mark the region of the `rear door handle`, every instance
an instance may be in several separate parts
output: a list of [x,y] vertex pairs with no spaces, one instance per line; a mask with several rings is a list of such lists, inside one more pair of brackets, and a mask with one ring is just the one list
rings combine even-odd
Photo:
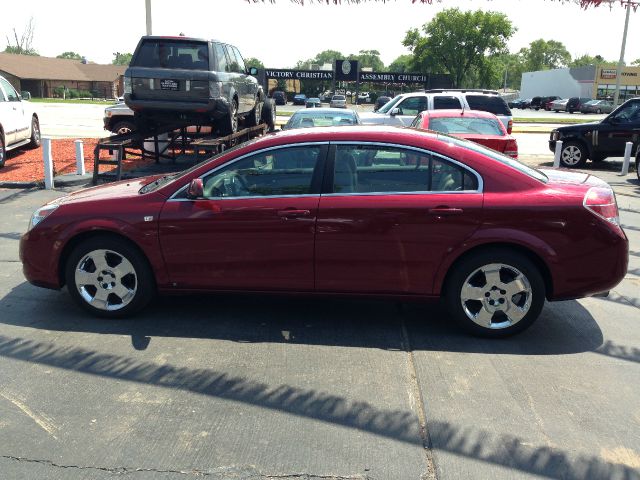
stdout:
[[279,216],[286,219],[287,218],[293,218],[307,216],[311,214],[310,210],[298,209],[285,209],[287,210],[282,210],[277,212],[278,216]]
[[459,208],[451,207],[436,207],[429,209],[429,213],[435,215],[454,215],[461,214],[463,213],[463,209]]

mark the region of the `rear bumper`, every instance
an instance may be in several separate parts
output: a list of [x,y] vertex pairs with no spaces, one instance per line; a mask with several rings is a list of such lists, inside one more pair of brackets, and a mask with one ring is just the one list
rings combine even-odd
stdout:
[[125,104],[135,112],[141,113],[162,114],[169,114],[173,113],[174,117],[176,112],[188,115],[188,114],[205,115],[215,119],[221,118],[229,114],[230,108],[229,101],[225,98],[208,99],[201,101],[176,101],[139,99],[131,94],[125,94]]

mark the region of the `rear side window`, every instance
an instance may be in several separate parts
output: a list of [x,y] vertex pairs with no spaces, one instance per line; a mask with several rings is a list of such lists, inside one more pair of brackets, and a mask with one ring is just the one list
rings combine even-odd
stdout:
[[511,116],[512,114],[507,104],[501,97],[493,95],[466,95],[466,99],[470,109],[484,111],[492,113],[496,115],[504,115]]
[[460,101],[457,97],[453,96],[434,96],[434,109],[461,109],[462,107]]
[[230,63],[230,67],[229,71],[236,73],[244,73],[244,64],[242,59],[236,49],[230,45],[226,45],[226,49]]
[[334,166],[334,181],[333,192],[338,193],[403,193],[432,191],[436,192],[474,190],[478,190],[478,180],[472,173],[463,168],[448,161],[424,152],[395,147],[372,145],[339,145],[336,150]]
[[214,49],[214,54],[218,64],[216,69],[221,72],[229,72],[229,63],[224,49],[222,45],[216,42],[213,47]]
[[191,70],[209,70],[209,60],[208,47],[207,43],[164,39],[162,40],[147,40],[143,42],[135,56],[132,66],[152,68],[184,69]]

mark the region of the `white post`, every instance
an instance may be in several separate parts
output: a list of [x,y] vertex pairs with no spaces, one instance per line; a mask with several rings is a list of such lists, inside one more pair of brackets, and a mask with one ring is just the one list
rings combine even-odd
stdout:
[[621,176],[625,176],[628,174],[630,162],[631,152],[633,144],[632,142],[626,142],[624,155],[624,159],[622,169],[620,174]]
[[43,153],[44,167],[44,174],[45,188],[49,190],[54,188],[53,171],[53,164],[51,148],[51,138],[42,138]]
[[624,29],[620,56],[616,71],[616,84],[614,96],[614,108],[618,106],[619,97],[620,91],[620,87],[622,72],[623,67],[624,69],[624,58],[626,43],[628,27],[631,5],[627,3],[626,9],[626,13]]
[[559,140],[557,141],[556,142],[555,148],[554,163],[554,168],[559,168],[560,164],[560,159],[562,148],[563,142]]
[[86,172],[85,169],[84,157],[83,142],[82,140],[75,140],[75,149],[76,157],[77,175],[85,175]]
[[145,0],[146,18],[146,35],[152,35],[152,25],[151,4],[151,0]]

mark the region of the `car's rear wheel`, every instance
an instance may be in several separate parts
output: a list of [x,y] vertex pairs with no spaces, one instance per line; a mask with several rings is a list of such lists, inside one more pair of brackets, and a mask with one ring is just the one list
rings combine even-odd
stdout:
[[234,99],[231,103],[228,115],[221,120],[220,133],[223,135],[229,135],[237,132],[238,128],[238,102]]
[[596,111],[597,114],[601,114],[602,112],[602,111],[599,107]]
[[274,102],[270,99],[265,99],[264,104],[262,110],[262,122],[266,123],[269,131],[273,131],[275,129],[276,117],[276,107]]
[[480,252],[464,259],[455,266],[447,282],[445,293],[445,299],[448,309],[457,321],[473,334],[488,337],[504,337],[518,333],[529,327],[538,317],[544,304],[545,290],[541,274],[533,263],[526,257],[516,252],[504,249],[493,249]]
[[6,160],[6,151],[4,138],[3,133],[4,132],[0,131],[0,168],[4,167]]
[[575,142],[568,142],[563,145],[560,157],[560,165],[567,168],[577,168],[582,166],[586,163],[588,155],[586,148],[581,143]]
[[635,162],[636,172],[637,177],[640,182],[640,152],[639,152]]
[[35,114],[32,118],[31,129],[31,134],[29,146],[31,148],[38,148],[41,144],[41,135],[39,121]]
[[127,241],[117,238],[104,236],[90,239],[77,246],[68,258],[65,270],[65,277],[69,292],[76,302],[94,315],[109,318],[119,318],[127,316],[139,310],[148,304],[155,292],[155,283],[151,269],[146,259]]
[[113,127],[111,131],[118,135],[128,134],[133,132],[136,128],[134,123],[129,121],[118,121]]

